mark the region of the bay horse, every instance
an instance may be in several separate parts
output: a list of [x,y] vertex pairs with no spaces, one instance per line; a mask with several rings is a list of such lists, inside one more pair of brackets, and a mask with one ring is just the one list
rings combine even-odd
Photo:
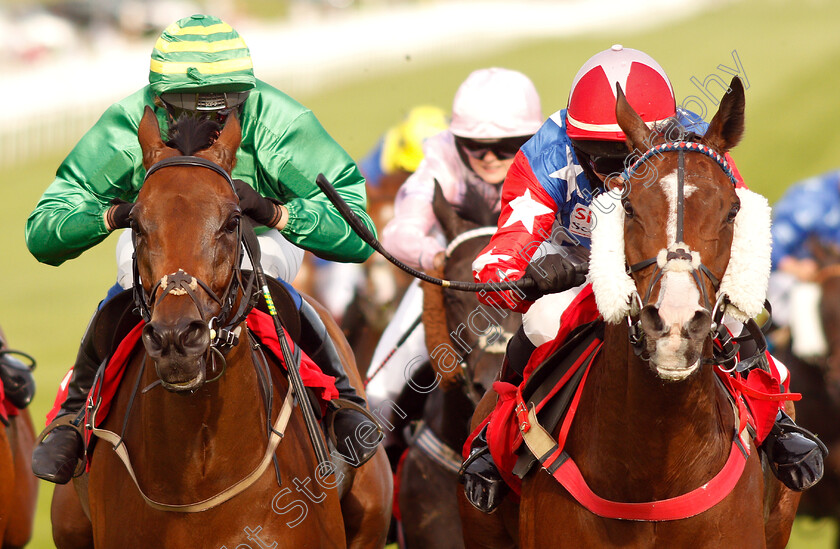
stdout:
[[[797,406],[797,421],[815,431],[830,450],[826,459],[824,476],[816,485],[803,493],[798,513],[818,518],[828,517],[840,521],[840,424],[837,420],[840,416],[840,249],[836,244],[810,239],[806,245],[812,250],[818,269],[815,282],[820,286],[819,315],[827,347],[827,356],[804,360],[792,353],[789,344],[780,347],[775,351],[790,371],[793,389],[803,394],[804,398]],[[839,538],[836,546],[840,547]]]
[[[18,410],[18,415],[10,415],[6,426],[0,428],[0,547],[7,548],[25,547],[32,535],[38,487],[38,483],[30,469],[31,455],[35,445],[35,436],[34,427],[28,408]],[[8,347],[5,334],[0,327],[0,360],[8,358],[29,362],[28,356],[23,355]]]
[[[107,439],[99,439],[93,450],[89,472],[75,480],[78,498],[59,486],[53,503],[54,537],[58,547],[197,547],[363,548],[383,546],[390,518],[391,476],[383,449],[358,470],[317,462],[301,412],[296,410],[278,359],[267,353],[261,359],[241,315],[246,275],[239,272],[241,248],[239,202],[229,177],[242,134],[237,118],[231,116],[218,136],[183,136],[190,129],[178,128],[183,138],[175,144],[194,142],[213,145],[179,150],[164,143],[153,111],[148,106],[137,131],[147,175],[132,212],[137,277],[142,283],[140,307],[147,307],[147,321],[142,330],[142,346],[135,347],[125,367],[124,377],[101,428],[122,434],[116,450],[128,452],[133,470],[119,458]],[[350,381],[363,394],[350,349],[323,308],[315,304],[342,356]],[[219,350],[210,349],[211,330],[241,331],[238,339]],[[55,522],[55,518],[68,515],[78,520]],[[80,510],[90,519],[85,525]]]
[[[555,448],[539,456],[544,466],[522,478],[520,507],[506,501],[493,515],[482,515],[460,496],[467,547],[720,547],[785,547],[800,495],[785,488],[769,471],[750,436],[738,435],[738,419],[712,364],[712,318],[722,304],[730,315],[745,320],[761,312],[769,273],[769,208],[765,199],[744,189],[734,190],[735,179],[722,157],[741,139],[744,125],[744,95],[742,83],[735,77],[704,137],[655,132],[646,126],[617,87],[616,119],[639,159],[614,189],[599,196],[592,209],[598,220],[593,230],[590,272],[597,309],[606,322],[601,350],[590,365],[560,459]],[[698,507],[697,499],[730,461],[744,467],[726,478],[731,484]],[[663,518],[676,507],[667,500],[688,494],[690,511]],[[568,483],[577,498],[546,471],[567,480],[575,470],[584,484]],[[544,436],[553,442],[560,439],[562,423]],[[486,416],[492,395],[476,414]],[[529,432],[540,435],[529,413]],[[715,296],[727,296],[713,307]]]
[[[474,293],[465,293],[423,283],[424,299],[423,321],[426,335],[426,343],[439,384],[426,397],[420,425],[397,471],[403,547],[407,549],[433,547],[437,549],[464,548],[457,499],[460,452],[470,432],[469,424],[477,403],[495,380],[501,366],[507,342],[521,323],[521,314],[481,305]],[[449,244],[443,269],[430,275],[448,280],[467,280],[471,275],[473,262],[487,244],[496,229],[498,214],[488,207],[480,196],[469,196],[464,201],[471,209],[461,214],[449,204],[436,183],[433,208]]]

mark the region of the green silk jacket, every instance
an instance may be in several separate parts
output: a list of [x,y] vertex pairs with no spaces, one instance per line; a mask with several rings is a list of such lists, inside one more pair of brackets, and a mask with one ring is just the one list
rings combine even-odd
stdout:
[[[326,259],[345,262],[363,262],[374,251],[358,237],[315,184],[316,175],[322,172],[375,235],[375,227],[366,212],[365,182],[353,160],[328,134],[311,111],[273,87],[258,80],[245,103],[241,115],[242,139],[232,176],[245,181],[264,196],[279,199],[289,210],[289,221],[281,232],[289,241]],[[134,202],[146,175],[137,134],[145,106],[151,106],[156,112],[164,137],[168,130],[167,111],[154,105],[154,92],[147,86],[110,107],[84,136],[58,168],[55,180],[46,190],[26,222],[26,242],[31,253],[41,262],[58,265],[102,241],[108,234],[103,217],[113,198]]]

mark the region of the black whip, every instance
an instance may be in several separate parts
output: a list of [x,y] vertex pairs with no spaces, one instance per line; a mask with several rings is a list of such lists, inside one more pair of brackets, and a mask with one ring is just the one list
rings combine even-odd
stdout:
[[326,178],[323,174],[319,174],[316,179],[317,185],[337,209],[353,230],[361,239],[397,267],[420,280],[446,288],[469,292],[497,292],[515,288],[526,290],[533,288],[535,284],[531,278],[525,277],[515,281],[504,281],[497,283],[480,283],[444,280],[436,278],[406,265],[386,251],[382,245]]

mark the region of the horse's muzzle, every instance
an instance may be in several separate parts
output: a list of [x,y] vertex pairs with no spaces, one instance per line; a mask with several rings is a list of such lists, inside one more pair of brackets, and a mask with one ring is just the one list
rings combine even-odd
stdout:
[[641,324],[645,337],[646,350],[650,358],[650,363],[656,374],[665,380],[678,381],[684,379],[696,370],[699,364],[705,342],[711,331],[711,314],[705,309],[697,309],[688,320],[678,325],[667,325],[661,316],[658,308],[653,305],[645,305],[640,314]]
[[152,321],[144,327],[142,337],[147,354],[154,360],[158,374],[165,388],[172,391],[193,391],[205,382],[205,356],[210,346],[210,331],[206,324],[200,320],[191,320],[183,319],[171,324]]

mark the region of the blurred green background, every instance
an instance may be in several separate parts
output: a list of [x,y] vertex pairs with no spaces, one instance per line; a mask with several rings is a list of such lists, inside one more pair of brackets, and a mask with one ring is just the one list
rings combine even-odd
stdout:
[[[589,56],[616,43],[643,50],[658,60],[669,74],[679,101],[689,95],[703,96],[690,82],[692,75],[702,81],[712,73],[730,79],[716,67],[720,64],[735,68],[732,52],[736,50],[748,80],[746,136],[732,154],[748,185],[775,201],[790,183],[840,166],[840,110],[837,106],[840,81],[840,4],[828,1],[750,1],[722,4],[693,18],[649,31],[597,33],[581,38],[526,43],[502,51],[492,48],[493,36],[487,36],[488,52],[469,59],[440,59],[435,64],[407,62],[388,75],[370,77],[363,68],[355,81],[315,93],[295,97],[313,110],[330,133],[357,159],[371,148],[383,131],[417,103],[433,103],[448,109],[457,86],[473,68],[501,66],[520,70],[532,78],[542,96],[544,116],[564,107],[573,75]],[[0,321],[12,347],[28,351],[39,360],[36,376],[39,392],[31,408],[39,430],[59,382],[75,356],[80,337],[95,306],[115,280],[114,237],[59,268],[38,264],[26,250],[23,233],[25,221],[67,150],[44,150],[42,157],[4,169],[0,177]],[[830,548],[836,536],[837,526],[827,521],[798,520],[789,548]],[[35,538],[29,546],[37,549],[52,547],[48,512],[52,486],[44,483],[41,488]],[[558,26],[574,25],[574,21],[557,21]],[[283,89],[283,79],[271,83]],[[706,107],[714,111],[711,100],[706,99]],[[716,96],[722,93],[710,86]]]

